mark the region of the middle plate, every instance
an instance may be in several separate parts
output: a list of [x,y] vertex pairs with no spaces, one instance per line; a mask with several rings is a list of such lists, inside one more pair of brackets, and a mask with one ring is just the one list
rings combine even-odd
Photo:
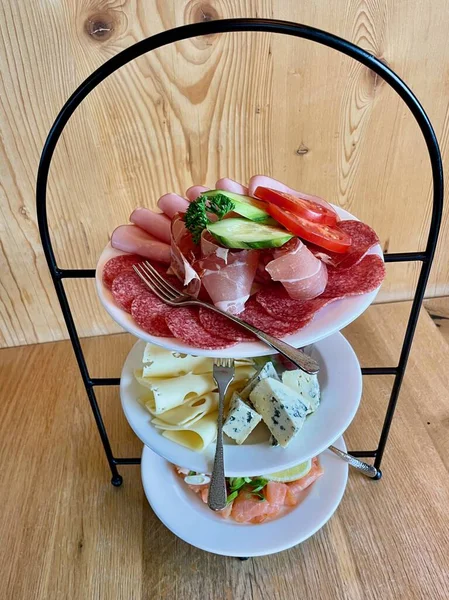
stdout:
[[[269,431],[264,427],[258,426],[242,445],[238,445],[224,435],[225,449],[225,474],[230,477],[260,475],[276,472],[296,465],[322,452],[343,434],[353,419],[359,406],[362,390],[362,378],[359,362],[351,346],[339,332],[309,347],[309,352],[320,364],[319,380],[321,391],[321,402],[317,411],[308,417],[301,431],[287,448],[272,447],[269,442]],[[155,452],[170,462],[197,472],[211,473],[216,445],[211,443],[208,448],[200,453],[184,447],[164,437],[150,422],[151,416],[145,408],[141,406],[137,400],[145,391],[134,378],[134,370],[140,368],[145,345],[144,341],[138,341],[131,350],[125,362],[121,376],[120,392],[123,410],[130,425],[141,441]]]

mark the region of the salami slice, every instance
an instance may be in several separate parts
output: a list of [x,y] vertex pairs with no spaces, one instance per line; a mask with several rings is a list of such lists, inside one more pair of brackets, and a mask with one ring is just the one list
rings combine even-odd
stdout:
[[143,282],[135,272],[124,272],[115,277],[112,284],[112,294],[117,304],[127,312],[131,312],[131,306],[134,299],[135,298],[142,293],[148,290],[147,286]]
[[135,254],[127,254],[114,257],[107,261],[103,269],[103,284],[111,290],[113,281],[118,275],[124,272],[133,272],[132,265],[133,265],[145,259]]
[[304,322],[304,326],[312,320],[316,313],[322,308],[337,298],[324,297],[324,294],[316,298],[309,300],[297,300],[290,298],[285,289],[280,285],[273,285],[260,290],[256,295],[256,300],[264,309],[268,313],[275,318],[286,322],[290,322],[294,323],[298,321]]
[[385,276],[385,266],[383,260],[377,255],[367,255],[358,263],[349,269],[344,269],[340,268],[334,269],[329,268],[328,285],[320,298],[339,298],[347,296],[359,295],[373,291],[380,286]]
[[209,333],[214,334],[218,333],[223,338],[238,342],[245,341],[253,341],[257,338],[248,331],[233,322],[227,318],[213,311],[206,308],[200,307],[199,314],[199,319],[201,324]]
[[234,345],[232,341],[220,337],[215,333],[208,332],[202,325],[199,319],[198,311],[190,307],[180,307],[172,310],[166,317],[167,324],[173,336],[192,346],[210,350],[223,348]]
[[303,318],[290,314],[288,319],[280,319],[267,312],[264,308],[256,299],[259,293],[249,299],[246,304],[245,310],[238,316],[243,320],[267,333],[279,338],[294,333],[306,325],[312,317]]
[[334,253],[320,248],[314,245],[309,245],[310,250],[325,263],[336,268],[343,269],[348,269],[360,262],[370,248],[379,243],[379,238],[373,229],[366,224],[362,222],[354,220],[343,220],[338,223],[338,227],[351,236],[352,244],[349,252],[342,254]]
[[166,317],[173,309],[162,301],[150,291],[145,291],[132,300],[131,313],[136,323],[146,332],[152,335],[160,337],[167,336],[171,337],[173,335],[167,325]]

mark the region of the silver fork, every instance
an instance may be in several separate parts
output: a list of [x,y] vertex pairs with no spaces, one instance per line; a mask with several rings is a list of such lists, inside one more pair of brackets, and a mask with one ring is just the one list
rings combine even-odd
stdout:
[[373,479],[378,479],[382,476],[381,471],[372,465],[358,459],[350,454],[346,453],[332,445],[328,447],[331,451],[354,468],[360,471],[365,475]]
[[224,400],[227,389],[235,374],[234,363],[234,359],[226,359],[215,359],[213,367],[213,376],[217,384],[219,396],[219,401],[217,427],[217,433],[216,448],[214,462],[209,489],[208,502],[208,507],[215,511],[222,510],[227,505],[227,495],[224,464],[223,441],[223,424]]
[[190,305],[196,305],[205,307],[218,313],[224,316],[248,330],[269,346],[276,350],[291,361],[302,370],[310,374],[316,374],[319,370],[319,365],[314,359],[306,355],[305,353],[249,324],[235,316],[225,312],[210,304],[187,295],[173,286],[160,275],[147,260],[132,266],[134,270],[146,285],[163,301],[171,306]]

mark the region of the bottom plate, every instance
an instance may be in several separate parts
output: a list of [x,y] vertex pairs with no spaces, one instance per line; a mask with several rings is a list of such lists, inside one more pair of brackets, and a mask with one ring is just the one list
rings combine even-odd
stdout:
[[[142,480],[146,496],[154,512],[166,527],[184,541],[200,549],[224,556],[245,557],[261,556],[276,553],[292,547],[304,541],[318,531],[331,517],[339,505],[346,487],[348,475],[348,465],[328,450],[319,455],[324,472],[323,476],[313,485],[302,503],[284,515],[275,520],[257,525],[247,524],[239,524],[231,520],[226,520],[211,511],[175,474],[171,464],[148,448],[144,447],[141,466]],[[346,452],[346,448],[343,438],[339,438],[334,445]]]

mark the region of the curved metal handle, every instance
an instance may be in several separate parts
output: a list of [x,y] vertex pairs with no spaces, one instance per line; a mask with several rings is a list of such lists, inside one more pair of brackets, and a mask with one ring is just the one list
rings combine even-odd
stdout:
[[381,476],[381,471],[369,464],[362,461],[351,455],[344,452],[336,447],[331,445],[328,450],[330,450],[354,468],[360,471],[367,476],[374,479],[379,479]]
[[276,338],[243,321],[237,317],[221,310],[213,305],[197,300],[188,303],[202,306],[214,311],[228,318],[241,326],[251,332],[262,341],[280,353],[295,364],[298,368],[309,374],[315,374],[319,372],[320,366],[315,360],[307,355],[301,350],[296,349],[287,343]]

